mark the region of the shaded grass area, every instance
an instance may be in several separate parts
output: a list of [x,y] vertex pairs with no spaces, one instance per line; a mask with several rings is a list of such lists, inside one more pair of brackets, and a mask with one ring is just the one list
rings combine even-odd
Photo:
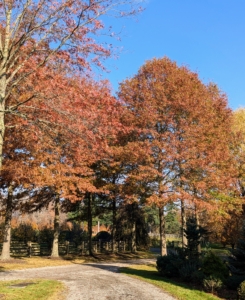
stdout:
[[214,300],[221,299],[215,296],[196,289],[182,283],[176,282],[172,280],[161,277],[156,270],[156,267],[152,266],[138,265],[134,265],[136,266],[132,266],[125,268],[120,268],[120,272],[138,279],[145,281],[154,285],[162,289],[177,299],[182,300],[188,300],[192,299],[199,300]]
[[223,245],[216,243],[211,243],[207,248],[203,247],[204,252],[206,250],[210,250],[217,255],[222,257],[225,256],[229,256],[231,253],[231,249],[232,251],[231,247],[224,247]]
[[66,298],[63,295],[65,289],[64,285],[60,282],[52,280],[17,280],[13,281],[0,281],[0,299],[13,300],[37,300],[35,299],[44,300],[53,300],[57,299],[61,300]]
[[[218,249],[208,248],[207,252],[208,251],[210,251],[210,250],[216,255],[222,258],[224,257],[228,257],[232,254],[231,253],[229,249]],[[206,252],[204,249],[204,253]]]
[[92,257],[87,255],[81,256],[76,256],[70,255],[61,257],[57,259],[53,259],[48,257],[33,257],[29,258],[25,257],[21,258],[14,258],[10,260],[6,261],[0,261],[0,272],[11,270],[23,269],[32,268],[36,268],[54,266],[60,266],[76,264],[81,264],[89,262],[99,262],[114,261],[123,260],[138,259],[151,258],[155,258],[155,255],[149,252],[145,252],[141,252],[133,253],[127,252],[129,253],[117,253],[113,254],[109,253],[100,254],[96,254]]
[[[231,253],[232,248],[231,247],[223,246],[222,244],[218,243],[209,243],[206,245],[202,245],[202,249],[203,253],[205,253],[210,250],[217,255],[222,257],[226,257],[230,255]],[[167,241],[168,247],[181,247],[181,239],[175,238],[168,238]],[[155,249],[159,248],[159,253],[160,251],[160,242],[159,240],[155,240],[154,243],[154,247]]]
[[138,251],[134,253],[129,252],[117,253],[115,253],[113,254],[109,252],[108,253],[100,254],[94,254],[94,256],[92,257],[88,256],[84,256],[84,259],[87,261],[92,261],[96,262],[101,261],[112,261],[136,259],[142,259],[155,258],[156,260],[157,255],[149,251]]

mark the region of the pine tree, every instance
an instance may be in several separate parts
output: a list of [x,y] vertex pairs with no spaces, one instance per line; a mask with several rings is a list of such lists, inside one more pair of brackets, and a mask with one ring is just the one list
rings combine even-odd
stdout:
[[197,225],[196,218],[192,217],[189,217],[187,221],[186,228],[184,231],[184,233],[187,239],[187,244],[185,248],[186,256],[187,254],[188,259],[198,259],[199,255],[198,246],[200,243],[202,235],[203,237],[206,233],[207,235],[207,230],[206,230],[202,227]]
[[245,226],[243,226],[242,236],[241,239],[238,240],[236,249],[233,249],[232,252],[232,256],[229,257],[229,263],[230,269],[233,274],[240,275],[245,275]]

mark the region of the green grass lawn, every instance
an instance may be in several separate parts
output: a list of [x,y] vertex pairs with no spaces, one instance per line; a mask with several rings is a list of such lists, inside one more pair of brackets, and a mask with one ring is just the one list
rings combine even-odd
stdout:
[[0,299],[11,300],[37,300],[35,299],[42,300],[55,300],[59,299],[60,300],[65,299],[62,294],[65,290],[64,285],[60,282],[52,280],[17,280],[13,281],[0,281]]
[[137,251],[137,253],[132,253],[128,252],[124,253],[106,254],[97,254],[93,257],[87,255],[81,256],[75,256],[71,255],[67,256],[62,256],[58,259],[51,259],[47,257],[30,257],[32,258],[25,257],[13,258],[10,260],[5,262],[0,260],[0,272],[3,272],[11,270],[31,268],[35,268],[51,266],[59,266],[77,264],[82,264],[88,262],[116,261],[121,260],[139,259],[150,258],[156,258],[156,255],[150,252],[142,251]]
[[209,247],[202,247],[202,251],[204,252],[212,250],[211,251],[218,256],[222,257],[226,256],[225,257],[230,255],[231,253],[231,247],[223,247],[223,245],[216,243],[211,243],[207,246]]
[[161,277],[156,270],[155,266],[136,265],[125,268],[120,268],[120,272],[147,282],[159,287],[174,297],[181,300],[214,300],[221,299],[215,296],[196,289],[192,289],[186,285],[182,283],[172,281],[172,280]]

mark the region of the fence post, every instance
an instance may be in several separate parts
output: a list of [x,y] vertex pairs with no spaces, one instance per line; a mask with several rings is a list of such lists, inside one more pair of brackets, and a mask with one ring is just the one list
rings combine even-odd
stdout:
[[69,241],[65,241],[66,249],[66,255],[70,254],[69,253]]
[[27,242],[28,248],[28,256],[31,257],[31,250],[32,242],[30,241]]
[[95,247],[95,253],[97,253],[97,243],[96,241],[94,245],[95,245],[94,249]]
[[125,241],[123,241],[123,252],[125,252],[126,248]]

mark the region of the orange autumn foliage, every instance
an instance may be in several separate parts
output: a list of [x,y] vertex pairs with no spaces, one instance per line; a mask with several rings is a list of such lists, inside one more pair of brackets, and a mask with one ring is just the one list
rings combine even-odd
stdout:
[[149,200],[161,206],[170,201],[181,199],[196,201],[201,205],[210,198],[209,193],[211,189],[220,188],[229,182],[223,171],[228,164],[229,154],[228,144],[230,127],[231,112],[227,105],[226,96],[220,92],[214,84],[204,85],[195,73],[184,67],[179,67],[167,58],[154,59],[145,63],[134,77],[123,82],[120,87],[119,97],[124,102],[134,118],[133,122],[138,131],[139,151],[144,147],[148,159],[138,166],[134,176],[139,179],[151,169],[152,179],[148,182],[152,189],[151,195],[147,196]]

